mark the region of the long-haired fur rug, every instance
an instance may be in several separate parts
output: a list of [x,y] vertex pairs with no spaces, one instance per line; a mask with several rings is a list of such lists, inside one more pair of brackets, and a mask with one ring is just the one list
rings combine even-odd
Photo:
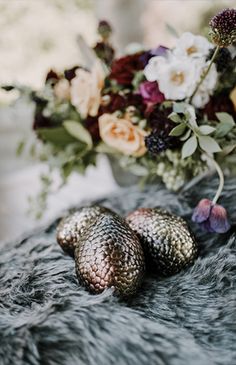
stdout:
[[[33,234],[23,241],[10,243],[1,248],[0,257],[0,365],[127,365],[165,365],[231,365],[236,364],[236,235],[234,225],[229,233],[222,235],[202,233],[196,226],[192,225],[200,245],[200,256],[192,267],[170,278],[160,278],[156,276],[146,276],[144,283],[136,296],[127,302],[114,297],[110,290],[100,295],[91,295],[79,286],[75,273],[73,260],[62,252],[55,239],[56,222],[45,230]],[[141,192],[138,187],[128,188],[98,202],[122,214],[142,206],[151,207],[159,205],[190,220],[192,209],[202,197],[212,198],[217,185],[217,180],[212,178],[195,186],[179,196],[168,192],[162,185],[148,186]],[[221,202],[228,210],[234,224],[236,220],[236,180],[227,180]]]

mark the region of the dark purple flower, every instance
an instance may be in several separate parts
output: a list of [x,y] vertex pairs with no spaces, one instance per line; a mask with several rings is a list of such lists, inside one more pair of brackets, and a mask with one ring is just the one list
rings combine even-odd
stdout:
[[218,204],[214,204],[211,200],[207,199],[202,199],[197,206],[194,211],[192,216],[192,220],[197,223],[199,223],[202,228],[209,232],[223,233],[227,232],[230,228],[231,227],[229,221],[228,222],[227,212],[224,207]]
[[232,44],[236,41],[236,9],[224,9],[212,18],[209,24],[211,28],[211,34],[212,40],[213,42],[221,47],[226,47]]
[[157,82],[154,81],[154,82],[145,81],[141,83],[139,87],[139,92],[141,95],[144,101],[147,105],[154,104],[158,104],[162,103],[165,99],[164,94],[161,93],[158,86]]
[[169,49],[167,47],[163,46],[157,46],[159,47],[146,51],[141,57],[142,62],[143,60],[144,66],[146,66],[150,59],[155,56],[161,56],[165,57]]
[[98,42],[94,47],[93,49],[95,52],[98,58],[99,58],[104,61],[107,65],[110,65],[112,62],[114,58],[114,54],[115,54],[114,50],[110,44],[106,42]]
[[105,20],[101,20],[100,22],[99,20],[98,29],[98,33],[102,38],[103,40],[107,40],[110,36],[112,32],[112,28],[110,24]]

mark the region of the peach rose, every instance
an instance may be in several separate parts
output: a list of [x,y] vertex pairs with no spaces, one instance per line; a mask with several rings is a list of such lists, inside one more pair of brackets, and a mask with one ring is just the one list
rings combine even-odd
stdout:
[[104,77],[105,77],[100,61],[96,61],[90,73],[82,68],[76,70],[76,77],[72,79],[71,84],[71,102],[76,108],[80,114],[82,118],[86,118],[88,115],[93,116],[97,115],[101,100],[101,91],[104,85]]
[[69,81],[65,79],[62,79],[58,81],[54,87],[54,93],[57,98],[62,101],[65,100],[70,100],[70,85]]
[[235,111],[236,111],[236,85],[233,90],[232,90],[230,94],[230,98],[233,103]]
[[132,124],[129,120],[117,117],[113,114],[104,114],[99,117],[99,127],[100,135],[103,141],[108,145],[120,151],[126,155],[130,155],[138,157],[143,155],[146,151],[145,143],[144,138],[147,134],[144,130]]

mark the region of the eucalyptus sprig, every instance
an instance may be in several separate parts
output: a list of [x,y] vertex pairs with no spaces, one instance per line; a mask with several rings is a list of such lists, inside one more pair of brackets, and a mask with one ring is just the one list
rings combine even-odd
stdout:
[[196,119],[195,112],[192,106],[186,103],[174,103],[173,110],[169,117],[172,121],[178,125],[171,130],[170,135],[171,136],[179,137],[181,141],[185,141],[182,147],[182,159],[186,158],[194,154],[198,147],[203,151],[209,154],[220,152],[221,148],[215,138],[211,136],[216,129],[217,128],[205,124],[198,126]]

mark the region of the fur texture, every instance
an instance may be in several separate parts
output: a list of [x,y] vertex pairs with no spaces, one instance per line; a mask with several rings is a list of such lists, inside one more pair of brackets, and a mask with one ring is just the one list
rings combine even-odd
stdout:
[[[128,302],[115,298],[110,290],[100,295],[91,295],[79,286],[74,269],[74,261],[61,250],[55,239],[56,222],[47,229],[33,234],[20,242],[13,242],[3,247],[0,254],[0,365],[127,365],[167,365],[231,365],[236,363],[236,241],[235,226],[225,235],[207,234],[198,230],[197,226],[191,225],[197,236],[201,250],[200,256],[192,267],[174,276],[165,279],[148,275],[137,295]],[[136,187],[124,189],[99,203],[113,209],[119,213],[125,214],[140,206],[147,207],[162,206],[190,220],[192,209],[202,197],[211,198],[218,182],[215,178],[196,186],[178,196],[167,191],[160,185],[150,186],[141,191]],[[228,208],[232,221],[236,223],[236,181],[232,179],[227,181],[221,202]]]

